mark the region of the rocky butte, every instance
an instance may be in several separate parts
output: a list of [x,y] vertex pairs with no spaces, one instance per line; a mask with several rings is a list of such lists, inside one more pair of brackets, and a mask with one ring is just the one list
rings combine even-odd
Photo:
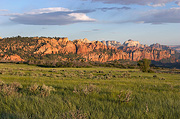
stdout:
[[142,60],[140,59],[146,58],[152,60],[158,61],[162,59],[172,58],[172,54],[176,53],[176,51],[171,49],[171,48],[163,46],[157,44],[149,46],[141,44],[137,41],[130,40],[126,41],[122,44],[120,42],[114,41],[90,41],[87,39],[79,39],[71,41],[67,38],[56,38],[34,37],[14,37],[12,38],[7,38],[1,39],[0,44],[0,60],[25,61],[26,61],[34,57],[36,58],[48,55],[58,55],[58,59],[56,60],[72,60],[76,59],[81,58],[85,59],[85,61],[98,61],[103,62],[122,59],[127,59],[135,61]]

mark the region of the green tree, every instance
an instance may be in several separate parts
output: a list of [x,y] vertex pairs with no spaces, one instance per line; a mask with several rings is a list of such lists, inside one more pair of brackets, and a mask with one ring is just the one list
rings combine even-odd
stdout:
[[138,61],[138,66],[139,66],[141,71],[146,72],[148,72],[150,69],[151,60],[147,59],[143,59]]

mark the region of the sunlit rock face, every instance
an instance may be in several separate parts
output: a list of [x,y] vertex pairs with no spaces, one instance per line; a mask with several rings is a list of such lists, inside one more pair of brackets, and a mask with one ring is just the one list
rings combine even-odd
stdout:
[[[32,38],[21,39],[15,38],[17,39],[11,39],[5,38],[1,40],[0,41],[0,59],[3,60],[21,61],[25,61],[29,59],[27,57],[36,56],[43,56],[51,54],[59,54],[60,59],[64,61],[69,59],[61,57],[61,55],[66,55],[70,54],[72,59],[75,59],[75,55],[76,56],[86,59],[86,61],[96,61],[103,62],[122,59],[127,59],[131,60],[136,61],[146,58],[147,59],[158,61],[162,59],[166,59],[171,57],[173,56],[171,55],[176,53],[176,51],[165,46],[159,45],[160,44],[155,44],[150,46],[142,45],[137,41],[128,40],[121,45],[121,43],[116,41],[90,41],[87,39],[79,39],[71,41],[67,38],[50,38],[38,37],[34,37]],[[8,54],[13,52],[15,53],[13,54]],[[25,57],[24,58],[24,54],[27,56]],[[123,48],[118,48],[121,47]],[[21,52],[18,51],[20,50]]]
[[103,44],[108,46],[115,47],[119,47],[123,45],[119,42],[115,41],[101,41]]
[[2,60],[7,61],[24,61],[21,57],[16,54],[12,55],[9,55],[11,56],[5,55]]
[[123,45],[129,47],[139,47],[137,48],[141,47],[144,47],[144,45],[140,44],[139,41],[134,41],[130,39],[130,40],[124,42]]
[[78,41],[86,43],[92,43],[94,41],[91,41],[86,38],[82,39],[77,39]]

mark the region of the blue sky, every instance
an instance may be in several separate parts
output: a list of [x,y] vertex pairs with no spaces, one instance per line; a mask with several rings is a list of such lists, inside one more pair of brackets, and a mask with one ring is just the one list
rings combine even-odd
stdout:
[[166,45],[180,45],[180,0],[0,0],[0,37],[10,37],[19,35],[32,37],[30,36],[63,37],[67,37],[71,40],[87,38],[92,41],[95,40],[114,40],[118,41],[122,43],[127,40],[130,39],[138,41],[143,44],[147,44],[158,43]]

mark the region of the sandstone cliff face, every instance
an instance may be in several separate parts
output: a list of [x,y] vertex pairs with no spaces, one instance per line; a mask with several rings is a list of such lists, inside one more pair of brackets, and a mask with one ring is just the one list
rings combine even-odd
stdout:
[[121,51],[117,53],[112,53],[111,55],[106,53],[94,53],[96,52],[92,53],[91,53],[87,55],[83,55],[83,56],[86,60],[86,61],[90,60],[88,61],[95,61],[104,62],[117,60],[122,59],[129,59],[129,55],[126,53]]
[[53,54],[58,53],[58,49],[53,47],[48,43],[44,45],[39,48],[38,51],[34,52],[34,54],[38,54],[43,53],[44,55],[47,54]]
[[[117,50],[116,48],[104,45],[102,42],[96,41],[88,43],[86,42],[90,42],[86,39],[82,40],[74,40],[73,42],[68,40],[67,38],[63,39],[56,40],[54,39],[44,39],[44,38],[38,40],[38,45],[45,44],[39,48],[36,52],[33,53],[38,54],[44,54],[42,55],[51,54],[55,54],[62,53],[66,54],[71,53],[75,53],[79,55],[82,55],[86,60],[86,61],[90,60],[91,61],[98,61],[103,62],[115,60],[124,59],[129,59],[129,54],[121,50]],[[110,54],[106,53],[102,53],[106,51],[107,51],[111,52],[112,49],[115,52]],[[116,43],[115,41],[114,43]]]
[[91,43],[95,41],[91,41],[86,38],[82,39],[78,39],[76,40],[82,42],[87,43]]
[[170,48],[176,50],[178,52],[180,52],[180,45],[175,45],[173,46],[169,46]]
[[9,55],[11,56],[5,55],[2,60],[5,61],[13,61],[20,62],[18,61],[23,61],[25,60],[21,59],[21,57],[15,54],[16,55]]
[[161,44],[158,43],[150,45],[150,47],[160,50],[162,50],[160,49],[166,50],[170,49],[169,46],[163,45],[159,45]]
[[130,54],[130,59],[134,61],[138,61],[145,58],[148,59],[156,61],[158,61],[162,59],[170,58],[171,56],[171,54],[167,51],[155,50],[143,49],[145,50],[139,49],[137,50],[132,51],[128,54]]
[[68,38],[63,38],[56,40],[57,39],[41,38],[43,39],[39,39],[38,42],[38,46],[40,46],[40,47],[36,52],[35,50],[34,54],[44,54],[44,55],[48,54],[52,54],[65,53],[71,53],[69,52],[75,53],[76,51],[76,46],[72,43],[74,42],[69,41]]
[[0,56],[3,56],[4,52],[0,49]]
[[103,45],[102,43],[98,41],[91,43],[86,43],[79,41],[74,41],[74,42],[76,46],[76,50],[77,52],[75,53],[80,54],[86,54],[90,52],[92,52],[96,50],[97,51],[104,51],[102,50],[107,49],[107,46]]
[[[83,39],[79,40],[69,41],[68,38],[43,38],[35,37],[30,40],[31,41],[25,42],[24,41],[20,42],[19,42],[18,38],[17,41],[11,40],[11,42],[6,43],[6,39],[3,39],[0,43],[0,57],[4,56],[4,60],[22,61],[21,56],[22,58],[25,54],[27,58],[29,56],[31,57],[32,55],[43,56],[47,54],[63,54],[67,55],[71,53],[76,54],[81,57],[86,59],[86,61],[90,60],[91,61],[98,61],[103,62],[122,59],[129,59],[135,61],[142,60],[140,59],[146,58],[152,60],[158,61],[165,58],[170,58],[173,53],[174,55],[175,51],[171,49],[169,49],[165,50],[160,48],[166,48],[157,44],[150,47],[142,47],[142,46],[139,42],[135,42],[131,40],[128,40],[130,41],[123,43],[128,46],[123,46],[123,48],[121,49],[117,49],[118,44],[121,45],[119,42],[113,41],[90,41],[87,39]],[[7,52],[12,52],[12,51],[19,55],[15,55],[9,56],[7,54]],[[69,60],[66,58],[61,57],[62,55],[59,58],[59,59],[64,60]],[[26,60],[28,59],[23,59]]]

